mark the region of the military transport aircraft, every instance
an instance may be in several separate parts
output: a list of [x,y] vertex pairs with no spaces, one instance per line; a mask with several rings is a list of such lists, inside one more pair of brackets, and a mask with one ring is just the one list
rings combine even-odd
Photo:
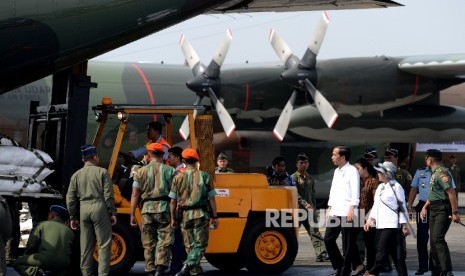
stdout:
[[[406,57],[374,57],[322,60],[316,61],[316,54],[313,58],[313,67],[300,64],[283,65],[276,63],[222,67],[231,35],[228,31],[226,37],[208,67],[203,66],[185,37],[180,41],[189,66],[140,63],[116,63],[91,61],[88,72],[100,86],[91,92],[91,105],[97,103],[101,97],[111,95],[116,102],[171,104],[188,104],[213,94],[215,101],[223,102],[238,130],[250,130],[271,131],[282,111],[283,106],[292,90],[282,79],[293,77],[286,68],[297,69],[292,87],[298,91],[294,93],[296,107],[289,118],[290,131],[295,135],[317,140],[365,143],[402,142],[406,143],[452,141],[463,139],[465,128],[465,109],[457,106],[441,106],[439,102],[439,91],[462,82],[465,75],[465,54]],[[0,96],[2,113],[17,114],[8,118],[18,117],[19,106],[24,106],[24,117],[27,113],[28,100],[42,97],[42,104],[48,104],[47,96],[50,91],[51,81],[45,79]],[[306,86],[302,86],[298,78],[311,83],[335,110],[339,116],[330,129],[321,116],[321,112],[312,104],[314,100],[305,92]],[[271,42],[278,41],[289,59],[296,59],[284,41],[271,31]],[[204,99],[202,104],[211,104]],[[89,119],[93,119],[93,114],[89,114]],[[12,124],[2,123],[4,127]]]
[[374,8],[379,7],[398,6],[398,3],[388,0],[359,0],[343,1],[310,0],[300,1],[278,0],[189,0],[167,1],[109,0],[70,0],[50,1],[28,0],[0,1],[0,94],[104,53],[138,39],[200,14],[208,12],[222,13],[226,12],[295,11],[334,9]]

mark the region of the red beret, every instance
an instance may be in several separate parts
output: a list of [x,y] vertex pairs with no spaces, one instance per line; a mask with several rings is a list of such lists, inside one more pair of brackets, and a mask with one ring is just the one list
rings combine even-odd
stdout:
[[165,151],[163,145],[159,143],[152,143],[150,144],[146,147],[147,151],[160,152],[164,153]]
[[195,150],[191,148],[188,148],[184,150],[183,149],[182,156],[185,159],[194,159],[199,160],[199,156],[196,150]]

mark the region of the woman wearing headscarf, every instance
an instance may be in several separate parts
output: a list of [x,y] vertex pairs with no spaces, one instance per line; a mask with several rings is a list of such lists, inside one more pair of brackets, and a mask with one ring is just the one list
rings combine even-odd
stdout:
[[[364,210],[364,214],[369,214],[373,206],[375,193],[378,186],[380,182],[377,177],[377,172],[371,164],[366,158],[359,158],[354,164],[358,171],[360,175],[361,180],[360,197],[360,210]],[[367,231],[363,232],[363,240],[365,244],[366,254],[366,264],[367,268],[372,268],[375,262],[376,248],[376,229],[370,229]]]
[[387,161],[379,164],[375,168],[378,172],[378,177],[381,182],[376,191],[374,198],[374,203],[364,228],[365,231],[369,231],[371,226],[375,226],[379,233],[379,238],[377,248],[375,263],[364,275],[378,275],[381,270],[383,265],[390,254],[394,262],[397,273],[402,276],[407,275],[407,270],[405,260],[400,260],[397,255],[397,243],[399,227],[402,227],[402,233],[406,236],[410,234],[407,224],[407,217],[405,214],[406,207],[405,198],[405,193],[401,185],[395,179],[395,175],[397,168],[392,162]]

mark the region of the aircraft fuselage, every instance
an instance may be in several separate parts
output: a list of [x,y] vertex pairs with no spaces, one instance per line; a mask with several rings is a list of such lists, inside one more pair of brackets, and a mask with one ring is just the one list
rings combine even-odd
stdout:
[[75,1],[71,0],[49,1],[48,6],[44,1],[17,0],[0,2],[0,94],[80,62],[94,57],[187,19],[200,14],[221,4],[226,1],[198,0],[146,1],[131,0],[127,1],[117,0],[103,0]]

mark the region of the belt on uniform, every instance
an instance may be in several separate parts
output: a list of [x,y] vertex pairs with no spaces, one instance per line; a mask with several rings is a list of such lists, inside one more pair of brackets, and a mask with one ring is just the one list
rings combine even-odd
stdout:
[[163,196],[161,196],[159,197],[146,199],[142,200],[142,204],[143,203],[150,201],[166,201],[168,202],[172,199],[167,195]]
[[448,200],[433,200],[435,201],[430,201],[430,205],[439,205],[450,204],[450,201]]
[[179,206],[181,210],[185,211],[186,210],[201,209],[207,210],[205,209],[207,209],[207,205],[201,204],[203,205],[184,206]]

